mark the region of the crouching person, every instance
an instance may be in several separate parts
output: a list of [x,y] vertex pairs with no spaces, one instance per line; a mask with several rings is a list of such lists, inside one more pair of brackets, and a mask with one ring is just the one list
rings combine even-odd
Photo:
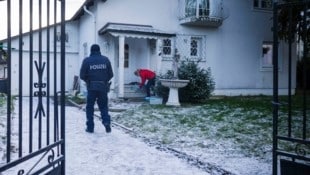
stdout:
[[[155,72],[148,69],[138,69],[133,73],[137,76],[141,78],[141,81],[139,85],[140,90],[143,87],[145,87],[146,93],[146,97],[144,98],[148,100],[150,98],[151,94],[150,90],[152,86],[155,86],[156,74]],[[147,84],[146,82],[147,80]]]

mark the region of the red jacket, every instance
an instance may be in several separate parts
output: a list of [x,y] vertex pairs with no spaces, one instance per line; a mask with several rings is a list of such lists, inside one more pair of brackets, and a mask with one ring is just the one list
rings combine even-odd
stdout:
[[152,71],[147,69],[139,69],[139,75],[141,79],[140,87],[142,87],[145,83],[146,80],[149,80],[155,78],[156,74]]

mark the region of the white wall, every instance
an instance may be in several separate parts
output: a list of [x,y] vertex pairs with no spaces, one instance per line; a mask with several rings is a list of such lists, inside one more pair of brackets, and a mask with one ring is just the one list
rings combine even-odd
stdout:
[[[23,43],[22,62],[19,62],[19,42],[18,38],[12,38],[12,48],[13,48],[11,57],[12,61],[11,74],[12,79],[11,84],[11,91],[13,95],[19,94],[19,83],[21,80],[23,85],[22,90],[24,97],[29,95],[30,82],[29,84],[30,76],[30,60],[29,33],[23,37]],[[69,35],[69,41],[66,45],[66,69],[65,75],[66,83],[65,87],[68,92],[72,88],[74,75],[78,75],[78,70],[76,69],[78,66],[78,52],[77,48],[78,40],[77,27],[75,22],[71,22],[66,24],[66,30]],[[52,28],[50,31],[50,62],[50,91],[53,92],[54,90],[54,54],[54,44],[53,35],[54,31]],[[47,31],[45,28],[42,32],[42,57],[41,55],[42,63],[46,63],[43,75],[43,82],[46,83],[47,81],[47,37]],[[38,32],[34,32],[33,39],[33,60],[39,62],[39,36]],[[57,49],[56,53],[57,57],[57,85],[58,83],[57,89],[60,89],[60,45],[61,44],[57,43]],[[33,68],[33,83],[38,82],[38,75],[34,61],[32,64]],[[22,76],[20,79],[19,74],[21,70],[22,72]],[[56,31],[60,31],[60,27],[58,26]],[[20,68],[20,64],[22,64],[22,70]]]
[[[205,36],[206,40],[206,62],[201,63],[206,67],[211,67],[212,74],[215,80],[216,86],[215,95],[225,95],[272,94],[272,70],[261,70],[261,49],[263,41],[272,41],[272,34],[271,30],[272,24],[272,11],[260,11],[253,9],[251,0],[246,0],[223,1],[225,18],[222,25],[218,28],[185,26],[179,24],[178,18],[179,14],[178,4],[178,0],[159,0],[155,1],[151,0],[133,0],[129,1],[117,0],[109,0],[104,3],[97,1],[99,10],[97,15],[96,28],[98,30],[104,26],[107,22],[150,25],[157,29],[178,34],[195,35]],[[93,19],[86,13],[81,17],[80,24],[80,48],[83,42],[92,43],[92,33]],[[287,59],[283,56],[286,48],[283,44],[279,51],[279,54],[282,60],[281,65],[279,84],[280,88],[284,89],[287,88],[286,82],[287,70]],[[294,56],[293,61],[293,86],[295,86],[295,66],[296,62]],[[163,61],[162,66],[168,70],[172,61]],[[111,60],[117,59],[118,52],[110,51]],[[144,65],[148,65],[152,62],[145,63],[141,60],[137,60],[136,66]],[[97,13],[96,6],[89,8],[93,13]],[[98,36],[98,41],[101,46],[103,41],[102,36]],[[141,48],[136,48],[137,55]],[[132,77],[127,78],[131,82]]]

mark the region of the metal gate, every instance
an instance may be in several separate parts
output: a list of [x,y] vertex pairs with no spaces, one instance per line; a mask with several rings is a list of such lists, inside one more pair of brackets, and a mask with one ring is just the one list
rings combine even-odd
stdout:
[[[310,27],[310,1],[306,0],[293,3],[274,3],[274,23],[273,27],[274,35],[274,43],[273,48],[278,48],[278,42],[286,42],[288,47],[288,68],[287,83],[288,91],[286,96],[279,96],[278,92],[279,88],[278,59],[278,49],[274,49],[273,58],[273,76],[274,80],[273,85],[273,175],[304,175],[309,174],[310,170],[310,120],[309,116],[310,112],[310,108],[309,89],[307,89],[307,78],[309,70],[309,61],[310,57],[309,53],[310,39],[309,31]],[[301,79],[303,86],[297,93],[297,95],[293,95],[292,89],[295,79],[292,75],[292,72],[296,70],[293,66],[293,53],[295,53],[296,45],[300,46],[298,51],[301,51],[302,56],[300,60],[302,75],[303,78]]]
[[[5,80],[6,87],[2,96],[6,103],[6,114],[0,117],[0,127],[5,128],[6,134],[1,135],[1,143],[6,146],[0,148],[0,174],[46,174],[50,175],[55,174],[65,174],[65,63],[65,0],[0,0],[0,5],[6,5],[6,21],[3,14],[1,21],[7,23],[7,38],[1,41],[2,48],[5,52],[7,76]],[[12,33],[18,28],[16,35]],[[18,25],[14,23],[17,19]]]

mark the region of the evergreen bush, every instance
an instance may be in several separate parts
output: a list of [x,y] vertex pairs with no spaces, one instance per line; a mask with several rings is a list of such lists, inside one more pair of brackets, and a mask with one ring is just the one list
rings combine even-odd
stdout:
[[[179,89],[179,98],[180,102],[191,103],[199,103],[203,102],[209,98],[214,90],[215,86],[215,83],[213,78],[211,74],[211,70],[210,68],[204,69],[199,67],[198,62],[190,61],[182,61],[178,69],[178,77],[179,79],[190,80],[190,81],[186,87],[182,88]],[[162,86],[160,82],[158,80],[156,87],[155,86],[155,91],[157,95],[163,97],[165,103],[167,101],[169,93],[169,88]],[[172,78],[173,72],[169,71],[164,75],[160,75],[159,78]]]
[[179,89],[179,98],[180,102],[187,102],[196,103],[203,102],[209,98],[214,90],[215,86],[215,83],[211,74],[211,68],[204,69],[199,67],[198,62],[190,61],[182,61],[180,66],[178,70],[178,75],[179,79],[185,79],[190,80],[189,84],[185,87]]

